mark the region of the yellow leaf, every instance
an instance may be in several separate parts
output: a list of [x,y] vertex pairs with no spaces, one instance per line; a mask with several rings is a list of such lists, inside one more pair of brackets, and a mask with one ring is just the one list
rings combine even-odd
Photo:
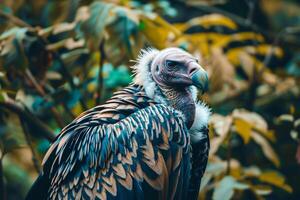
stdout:
[[87,107],[90,108],[97,106],[95,104],[95,103],[94,99],[91,99],[87,101]]
[[257,177],[261,174],[261,170],[257,167],[255,166],[251,166],[243,169],[243,175],[246,177]]
[[233,34],[225,36],[224,36],[222,40],[219,40],[217,43],[213,44],[214,46],[219,47],[225,47],[230,44],[228,43],[235,42],[242,42],[246,40],[252,40],[260,42],[264,42],[264,39],[262,35],[261,34],[257,34],[253,32],[242,32],[240,33]]
[[259,179],[263,182],[265,182],[278,187],[285,190],[290,193],[294,190],[289,185],[285,183],[285,179],[283,175],[279,174],[278,172],[272,171],[268,171],[263,173],[259,176]]
[[264,44],[260,44],[262,45],[250,46],[246,46],[244,47],[247,52],[251,54],[268,55],[270,53],[271,53],[277,57],[281,58],[283,56],[283,52],[281,48],[277,47],[274,47],[270,45]]
[[235,127],[237,132],[242,138],[245,144],[249,143],[251,136],[252,130],[251,132],[252,128],[252,125],[246,121],[241,119],[235,119],[234,122]]
[[176,23],[174,24],[173,24],[175,28],[176,28],[181,31],[184,31],[185,30],[187,26],[186,23]]
[[88,84],[87,89],[90,93],[95,92],[97,88],[97,87],[96,83],[92,82]]
[[224,83],[227,83],[231,85],[234,79],[232,77],[236,76],[235,75],[235,71],[234,67],[229,61],[225,55],[222,49],[218,48],[211,48],[212,60],[212,62],[210,68],[211,72],[210,81],[212,82],[211,89],[211,90],[216,91],[224,88]]
[[272,192],[272,188],[270,186],[264,185],[252,185],[250,188],[258,195],[268,195]]
[[237,29],[237,25],[229,18],[219,14],[209,14],[211,15],[206,15],[199,17],[197,17],[193,18],[184,24],[177,24],[176,26],[180,28],[183,31],[185,31],[193,26],[201,26],[207,28],[211,27],[212,26],[224,26],[231,29],[235,30]]
[[226,55],[231,63],[236,66],[240,66],[241,65],[246,74],[251,78],[252,77],[254,70],[254,66],[256,70],[259,70],[266,66],[264,66],[264,64],[253,55],[247,53],[243,47],[238,47],[240,48],[233,48],[227,51]]
[[280,166],[280,162],[278,156],[273,149],[269,143],[264,137],[257,133],[258,132],[253,131],[251,135],[254,141],[261,147],[263,152],[266,157],[267,158],[277,167],[279,167]]
[[[253,78],[255,66],[255,63],[253,57],[247,53],[243,51],[241,51],[238,55],[239,59],[237,59],[235,60],[240,62],[235,64],[237,65],[240,64],[243,70],[246,74],[249,79],[252,80]],[[233,58],[229,59],[232,60],[232,59]]]
[[274,133],[274,131],[270,130],[266,131],[258,130],[260,134],[261,134],[271,141],[274,142],[276,141],[276,137]]
[[83,110],[80,104],[81,103],[77,103],[72,109],[72,113],[77,116],[81,113],[83,112]]
[[242,172],[240,168],[234,169],[231,168],[230,173],[230,175],[238,179],[241,178]]
[[261,130],[266,131],[268,130],[268,126],[266,121],[258,114],[257,113],[248,111],[244,109],[235,109],[232,114],[234,118],[239,118],[244,120],[252,124],[253,128]]
[[210,123],[210,127],[212,127],[214,131],[216,136],[211,139],[211,144],[210,155],[211,155],[215,154],[220,146],[226,138],[230,130],[230,128],[232,124],[232,118],[231,116],[227,116],[225,117],[221,115],[215,114],[211,116]]

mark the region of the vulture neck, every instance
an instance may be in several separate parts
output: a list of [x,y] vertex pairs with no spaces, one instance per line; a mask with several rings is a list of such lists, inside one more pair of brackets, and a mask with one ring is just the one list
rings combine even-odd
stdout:
[[175,90],[174,88],[160,87],[162,88],[160,88],[168,103],[170,105],[176,109],[177,110],[181,111],[185,117],[188,129],[191,128],[192,125],[194,121],[195,115],[196,106],[191,92],[188,88],[184,88]]

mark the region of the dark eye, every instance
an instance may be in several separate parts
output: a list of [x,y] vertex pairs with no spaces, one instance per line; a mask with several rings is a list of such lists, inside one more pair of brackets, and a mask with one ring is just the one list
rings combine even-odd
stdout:
[[170,68],[174,68],[179,64],[177,62],[169,60],[167,60],[166,63],[167,67]]

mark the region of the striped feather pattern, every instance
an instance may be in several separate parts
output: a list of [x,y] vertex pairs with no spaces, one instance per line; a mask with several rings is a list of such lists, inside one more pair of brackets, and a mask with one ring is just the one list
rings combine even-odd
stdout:
[[190,138],[182,114],[171,107],[159,104],[147,97],[144,91],[139,86],[133,85],[113,94],[115,95],[104,104],[93,108],[85,112],[63,129],[49,149],[43,161],[43,177],[49,179],[48,199],[99,199],[103,200],[110,199],[181,199],[186,197],[188,189],[188,178],[190,174]]

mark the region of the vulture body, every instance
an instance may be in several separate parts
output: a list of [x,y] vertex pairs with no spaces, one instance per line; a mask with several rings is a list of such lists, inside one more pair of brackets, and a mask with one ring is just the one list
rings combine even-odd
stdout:
[[136,73],[133,84],[117,92],[105,104],[97,106],[83,113],[71,123],[63,129],[49,149],[43,160],[43,170],[27,195],[27,199],[125,199],[197,199],[201,180],[206,167],[208,157],[209,143],[207,124],[210,113],[209,109],[201,102],[197,101],[197,92],[196,87],[203,91],[207,88],[207,77],[206,73],[192,56],[186,52],[177,48],[170,48],[160,51],[152,49],[144,50],[139,57],[134,69]]

